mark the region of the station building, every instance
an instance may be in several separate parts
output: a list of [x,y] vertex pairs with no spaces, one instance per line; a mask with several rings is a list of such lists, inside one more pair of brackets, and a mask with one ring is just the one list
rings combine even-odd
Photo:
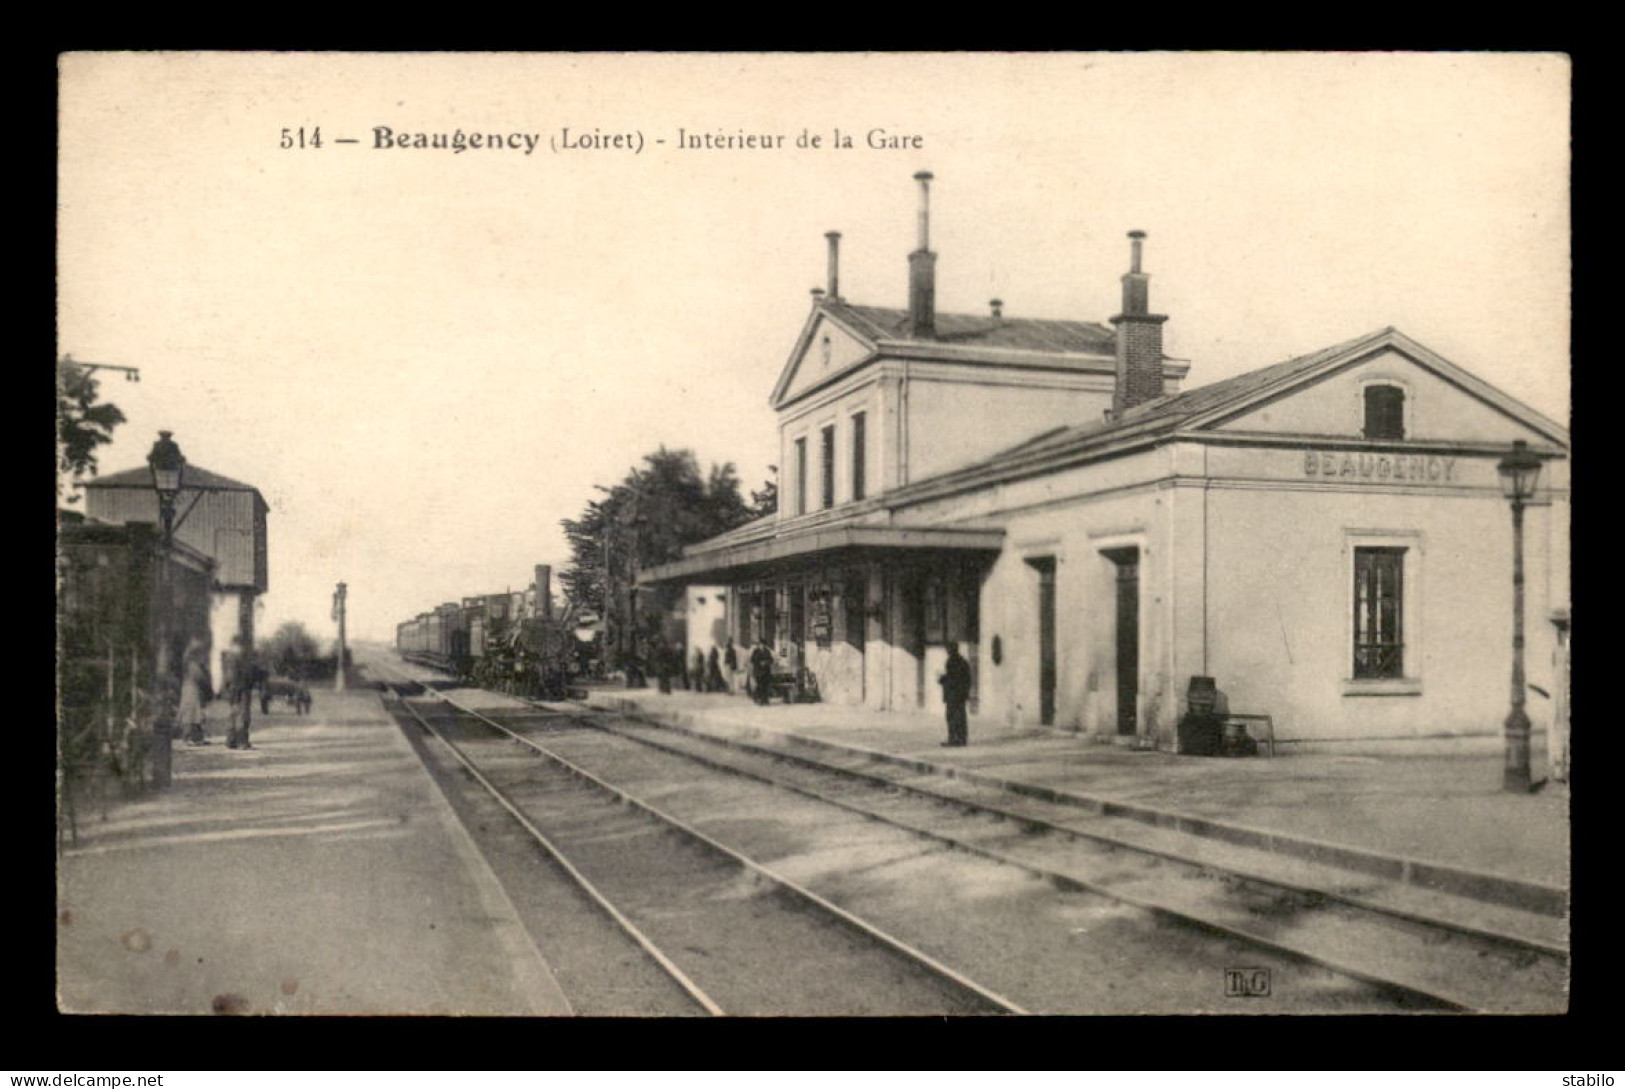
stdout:
[[[213,686],[218,690],[226,676],[225,661],[234,637],[250,650],[255,644],[255,605],[268,588],[267,503],[257,488],[187,463],[175,515],[174,542],[213,560],[209,619],[210,645],[208,659]],[[101,476],[85,482],[86,513],[92,520],[116,524],[161,522],[160,509],[150,469],[144,467]]]
[[1189,391],[1181,388],[1191,366],[1162,353],[1163,315],[1151,312],[1140,232],[1133,232],[1120,312],[1103,323],[1025,319],[935,312],[927,174],[920,175],[919,247],[910,256],[908,309],[859,306],[839,294],[837,235],[830,233],[830,275],[771,394],[781,436],[779,512],[685,550],[680,560],[643,572],[639,580],[725,586],[729,635],[743,646],[765,637],[786,670],[811,670],[821,699],[885,710],[941,708],[938,679],[953,641],[973,666],[973,710],[982,728],[1052,726],[1119,743],[1171,749],[1191,676],[1215,677],[1233,712],[1270,715],[1280,742],[1356,742],[1498,733],[1507,711],[1512,639],[1512,519],[1496,467],[1519,439],[1543,460],[1537,495],[1525,512],[1525,623],[1531,719],[1551,725],[1560,659],[1569,606],[1567,430],[1391,327]]

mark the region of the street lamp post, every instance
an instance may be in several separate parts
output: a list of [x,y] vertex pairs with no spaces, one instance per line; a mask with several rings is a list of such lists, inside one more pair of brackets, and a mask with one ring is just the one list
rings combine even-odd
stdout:
[[[153,621],[156,627],[153,692],[155,697],[159,690],[158,681],[169,673],[169,620],[167,615],[172,605],[168,592],[167,567],[173,543],[175,504],[183,483],[185,458],[169,431],[159,431],[160,437],[149,454],[148,463],[159,505],[161,529],[153,587],[156,607],[153,611]],[[152,731],[153,747],[153,785],[159,789],[169,786],[171,778],[172,739],[168,723],[155,718]],[[155,698],[154,710],[168,710],[159,706]]]
[[[612,488],[594,484],[595,489],[614,499],[623,491],[631,495],[630,539],[628,556],[627,603],[625,621],[617,614],[615,618],[615,643],[617,654],[629,664],[628,685],[634,687],[642,687],[642,672],[638,665],[639,637],[637,618],[637,589],[636,585],[643,518],[640,513],[640,503],[647,493],[635,484],[623,483]],[[603,512],[604,542],[603,576],[605,601],[605,625],[607,630],[614,580],[611,575],[613,555],[611,539],[623,517],[619,504],[605,502],[599,505]],[[635,469],[631,479],[639,479]],[[606,631],[606,650],[610,642]]]
[[160,437],[149,454],[148,461],[159,503],[162,526],[162,543],[166,551],[171,544],[173,536],[175,503],[181,489],[186,461],[179,447],[172,439],[172,431],[159,431]]
[[342,692],[346,691],[346,664],[347,650],[346,639],[347,585],[343,582],[338,582],[333,598],[333,618],[337,624],[337,668],[335,676],[335,691]]
[[1517,439],[1510,454],[1497,465],[1503,493],[1511,504],[1513,524],[1513,654],[1511,680],[1511,706],[1505,722],[1506,760],[1503,787],[1508,792],[1527,793],[1531,790],[1530,724],[1525,707],[1523,515],[1526,503],[1533,496],[1542,464],[1540,458],[1529,450],[1525,441]]

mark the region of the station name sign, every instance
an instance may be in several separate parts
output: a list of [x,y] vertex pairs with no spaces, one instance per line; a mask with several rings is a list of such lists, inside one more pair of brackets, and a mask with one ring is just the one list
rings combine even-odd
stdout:
[[1432,455],[1402,455],[1305,451],[1302,456],[1305,476],[1312,477],[1377,481],[1404,481],[1434,483],[1449,483],[1457,481],[1454,473],[1458,458]]

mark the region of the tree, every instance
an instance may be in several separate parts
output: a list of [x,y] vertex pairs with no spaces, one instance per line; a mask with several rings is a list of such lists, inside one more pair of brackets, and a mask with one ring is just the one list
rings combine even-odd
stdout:
[[[58,359],[57,366],[57,493],[60,499],[64,478],[77,481],[97,472],[97,448],[112,441],[112,431],[126,419],[121,410],[110,402],[98,403],[99,386],[90,369],[66,359]],[[65,502],[74,503],[79,497],[72,494]]]
[[300,679],[310,672],[310,666],[319,656],[319,647],[316,640],[300,622],[290,621],[281,625],[258,649],[263,662],[273,673]]
[[[685,545],[706,539],[750,521],[754,514],[741,498],[738,476],[732,463],[713,465],[705,476],[691,450],[673,451],[663,447],[644,457],[642,466],[633,470],[599,500],[589,502],[580,518],[561,522],[572,551],[572,564],[559,576],[572,600],[597,612],[610,627],[610,653],[628,653],[632,608],[630,592],[636,572],[677,559]],[[641,597],[638,608],[646,622],[670,603],[663,594]]]
[[779,468],[775,465],[770,465],[769,469],[775,476],[765,481],[761,490],[751,492],[751,502],[750,507],[753,517],[763,517],[776,513],[778,504],[776,475]]

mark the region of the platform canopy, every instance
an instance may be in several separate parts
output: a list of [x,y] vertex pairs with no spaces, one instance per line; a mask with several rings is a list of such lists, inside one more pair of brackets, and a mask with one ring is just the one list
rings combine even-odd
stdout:
[[891,557],[906,553],[924,558],[933,553],[997,553],[1002,549],[1006,532],[998,528],[924,528],[850,525],[811,529],[798,533],[732,542],[639,572],[638,584],[716,582],[753,578],[772,572],[787,561],[810,560],[839,564]]

